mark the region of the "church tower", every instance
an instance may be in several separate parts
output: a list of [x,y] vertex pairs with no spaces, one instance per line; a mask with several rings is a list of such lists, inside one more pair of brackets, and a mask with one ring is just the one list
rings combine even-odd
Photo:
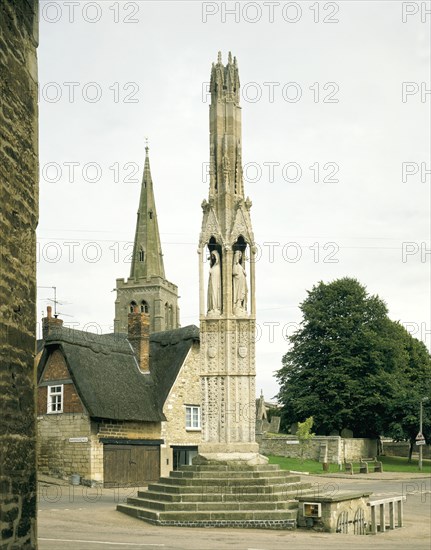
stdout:
[[210,134],[210,177],[209,198],[202,203],[203,219],[198,252],[200,256],[200,317],[202,412],[203,441],[199,448],[199,454],[202,460],[237,460],[252,463],[267,462],[258,453],[258,445],[255,441],[255,257],[256,251],[250,216],[251,200],[244,195],[242,165],[241,112],[239,91],[240,86],[237,62],[229,53],[227,65],[223,65],[220,52],[217,63],[212,66],[210,83],[211,101],[209,112]]
[[135,306],[139,311],[150,314],[150,332],[155,332],[179,328],[178,287],[166,280],[156,210],[149,158],[149,149],[146,145],[146,155],[137,219],[130,275],[128,280],[116,279],[117,298],[115,302],[115,312],[114,331],[127,333],[127,320],[129,311],[133,313]]

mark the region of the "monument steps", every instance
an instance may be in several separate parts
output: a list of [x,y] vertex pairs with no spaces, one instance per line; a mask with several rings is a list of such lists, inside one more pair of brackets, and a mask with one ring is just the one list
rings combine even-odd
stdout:
[[235,521],[252,521],[254,520],[267,521],[273,520],[284,521],[288,519],[296,521],[297,513],[297,509],[276,510],[266,511],[268,510],[221,511],[181,511],[163,512],[135,506],[120,505],[116,506],[118,510],[139,519],[148,520],[153,523],[162,524],[166,522],[172,523],[172,525],[188,522],[192,523],[218,521],[234,522]]
[[194,477],[190,478],[178,477],[161,477],[158,483],[167,486],[180,486],[197,487],[214,486],[216,487],[221,484],[224,486],[258,486],[281,485],[289,484],[292,481],[288,475],[280,475],[276,477],[238,477],[235,473],[228,478],[224,477]]
[[297,506],[297,501],[292,499],[280,501],[262,502],[258,500],[259,495],[256,495],[258,499],[251,501],[251,500],[243,502],[234,501],[230,502],[204,502],[200,501],[190,502],[162,502],[145,498],[128,498],[128,505],[146,509],[165,511],[222,511],[227,510],[231,511],[258,510],[274,510],[295,509]]
[[[238,493],[209,493],[203,494],[202,492],[181,494],[165,493],[154,491],[149,491],[141,492],[138,492],[138,498],[167,502],[180,502],[184,503],[189,502],[236,502],[239,500]],[[249,502],[250,501],[271,502],[282,501],[287,498],[292,499],[302,496],[310,492],[310,484],[306,484],[302,483],[297,485],[290,490],[270,493],[254,492],[241,492],[241,501]]]
[[[201,471],[177,470],[170,473],[169,479],[175,478],[188,479],[198,479],[202,478],[207,479],[214,479],[226,477],[226,470],[218,471],[213,470]],[[229,471],[230,477],[241,478],[260,478],[263,470],[250,472],[246,471],[233,470],[235,471]],[[266,478],[287,477],[291,478],[296,477],[287,471],[279,470],[269,470],[264,472]],[[301,476],[296,476],[299,481]]]
[[281,470],[275,465],[259,465],[253,466],[233,464],[234,465],[210,464],[183,467],[156,483],[149,484],[148,490],[138,492],[137,497],[128,498],[127,503],[118,505],[117,510],[139,519],[158,525],[184,526],[244,527],[275,529],[295,529],[298,510],[297,497],[310,491],[311,483],[301,483],[300,477]]

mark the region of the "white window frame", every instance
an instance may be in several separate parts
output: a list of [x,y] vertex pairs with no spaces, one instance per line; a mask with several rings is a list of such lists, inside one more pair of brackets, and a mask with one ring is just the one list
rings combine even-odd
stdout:
[[[201,431],[201,407],[196,405],[185,405],[185,425],[187,431]],[[197,422],[193,412],[197,411]]]
[[[63,412],[64,398],[64,384],[55,384],[47,386],[47,414],[58,414]],[[52,397],[60,397],[59,404],[56,398],[55,404]],[[53,410],[53,405],[55,405],[55,410]]]

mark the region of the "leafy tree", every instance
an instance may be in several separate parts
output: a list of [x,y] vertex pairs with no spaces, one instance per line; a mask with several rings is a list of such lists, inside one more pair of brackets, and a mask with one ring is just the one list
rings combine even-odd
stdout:
[[[410,444],[409,461],[411,461],[412,454],[416,436],[419,430],[419,415],[420,403],[423,398],[430,396],[431,388],[430,356],[424,343],[414,338],[400,325],[395,324],[399,334],[398,337],[403,340],[405,349],[408,355],[407,362],[402,365],[396,378],[397,386],[397,398],[390,406],[388,413],[389,418],[388,427],[385,434],[397,441],[408,440]],[[423,432],[428,442],[431,438],[431,402],[428,400],[423,402]]]
[[298,422],[298,425],[296,435],[299,441],[301,449],[301,461],[304,461],[304,456],[305,450],[310,446],[311,439],[316,435],[310,431],[313,425],[313,417],[309,417],[303,422]]
[[[279,402],[283,404],[282,421],[284,427],[312,415],[317,434],[339,433],[343,428],[352,429],[356,437],[375,437],[388,431],[392,422],[392,433],[395,433],[394,418],[402,423],[401,387],[406,394],[407,380],[421,391],[429,382],[431,370],[428,354],[423,355],[423,347],[411,343],[411,337],[403,327],[388,318],[386,304],[377,296],[369,295],[364,287],[356,279],[344,278],[327,284],[320,282],[312,289],[300,307],[303,317],[300,327],[290,338],[291,347],[282,360],[282,368],[276,373],[280,383]],[[420,372],[415,371],[419,355],[422,362]]]

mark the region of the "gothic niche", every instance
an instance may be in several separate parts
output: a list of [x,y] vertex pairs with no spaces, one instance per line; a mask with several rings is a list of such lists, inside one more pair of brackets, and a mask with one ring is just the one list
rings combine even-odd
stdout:
[[234,315],[247,315],[247,296],[248,292],[245,266],[246,260],[246,252],[247,244],[242,236],[240,235],[233,247],[232,285],[233,285],[232,291],[233,301],[233,311]]
[[220,315],[222,308],[222,277],[221,246],[216,241],[214,237],[211,237],[208,244],[208,248],[210,256],[209,259],[209,274],[207,298],[207,310],[209,315]]

